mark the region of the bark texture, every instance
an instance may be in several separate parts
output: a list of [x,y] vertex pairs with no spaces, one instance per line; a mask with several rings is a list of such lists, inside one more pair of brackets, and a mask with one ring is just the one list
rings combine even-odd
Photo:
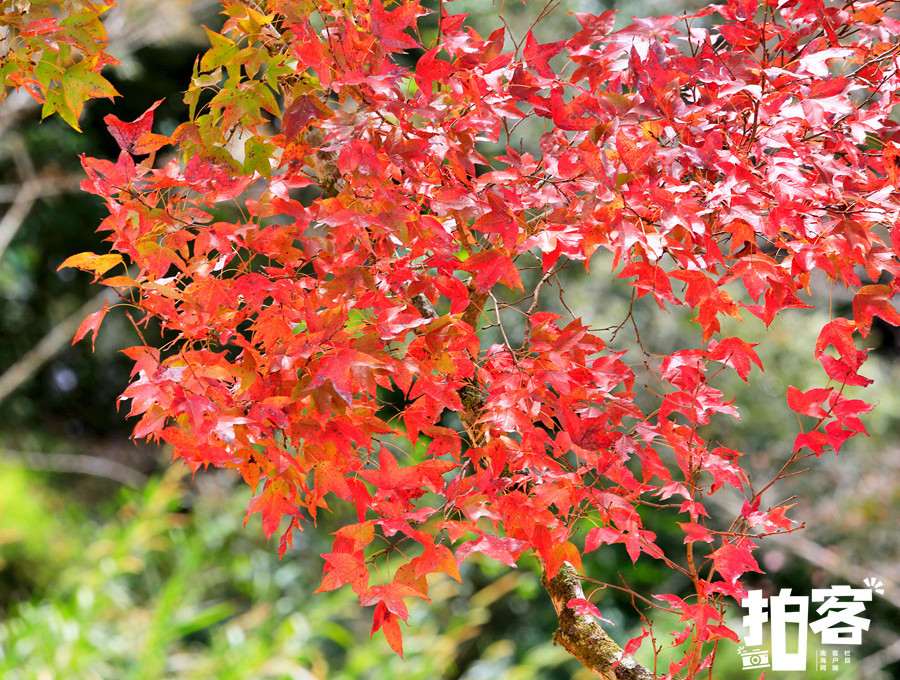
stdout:
[[584,599],[584,594],[576,570],[568,563],[564,563],[555,577],[549,580],[544,574],[542,584],[550,596],[557,613],[559,625],[553,639],[596,675],[606,680],[653,680],[655,676],[651,671],[635,661],[631,656],[625,656],[622,649],[591,616],[581,615],[566,605],[572,599]]

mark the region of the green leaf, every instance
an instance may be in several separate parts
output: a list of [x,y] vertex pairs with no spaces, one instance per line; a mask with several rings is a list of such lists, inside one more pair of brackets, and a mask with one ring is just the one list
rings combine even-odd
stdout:
[[234,57],[238,53],[239,49],[232,40],[213,31],[206,27],[204,28],[212,46],[202,57],[200,63],[201,70],[206,71],[211,71],[216,69],[229,63]]
[[[112,99],[119,94],[111,84],[96,71],[96,59],[84,59],[67,69],[62,77],[61,91],[62,99],[54,96],[51,106],[53,110],[58,112],[62,118],[74,128],[79,131],[78,121],[85,102],[93,98],[106,97]],[[49,92],[47,100],[50,104],[51,97]],[[44,115],[46,116],[47,107],[45,104]]]
[[74,38],[83,51],[89,54],[95,54],[98,50],[90,48],[103,48],[107,40],[107,36],[105,28],[99,17],[99,13],[86,8],[59,21],[59,27],[67,29],[66,34]]
[[275,116],[280,116],[281,112],[272,90],[260,82],[255,82],[250,84],[250,88],[255,95],[260,107]]
[[35,67],[34,72],[35,77],[44,88],[49,88],[53,79],[59,79],[63,76],[64,71],[58,64],[58,54],[48,50],[43,54],[41,59]]
[[41,116],[43,120],[54,113],[59,114],[61,118],[77,131],[81,132],[77,118],[67,104],[63,94],[58,88],[46,91],[45,98]]
[[252,174],[254,171],[267,178],[271,178],[271,165],[270,161],[272,154],[276,149],[275,145],[266,143],[257,137],[249,137],[245,143],[244,148],[245,156],[243,168],[245,174]]

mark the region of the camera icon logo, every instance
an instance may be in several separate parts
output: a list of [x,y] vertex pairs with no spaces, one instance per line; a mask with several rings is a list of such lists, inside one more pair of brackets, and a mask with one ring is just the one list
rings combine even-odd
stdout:
[[742,660],[742,668],[746,669],[765,668],[770,666],[769,651],[761,649],[747,649],[741,646],[738,650]]

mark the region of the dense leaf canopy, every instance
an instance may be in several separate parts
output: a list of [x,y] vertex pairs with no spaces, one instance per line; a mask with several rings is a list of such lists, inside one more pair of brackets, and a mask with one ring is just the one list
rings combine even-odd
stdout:
[[[106,118],[121,153],[116,161],[84,157],[84,189],[105,199],[111,254],[82,253],[66,260],[119,291],[138,328],[153,318],[166,332],[163,346],[132,346],[133,380],[122,395],[138,418],[134,436],[166,440],[193,470],[210,465],[237,470],[256,493],[249,509],[287,550],[294,531],[340,502],[356,510],[326,555],[321,591],[350,585],[398,653],[409,598],[427,598],[429,573],[460,578],[459,565],[476,551],[513,567],[527,553],[536,557],[561,620],[558,640],[600,675],[647,676],[614,647],[591,648],[593,609],[574,580],[583,553],[622,543],[632,559],[659,560],[691,580],[695,596],[655,595],[661,607],[680,614],[689,651],[671,661],[669,674],[693,677],[709,660],[710,643],[736,635],[723,624],[723,597],[741,597],[741,575],[759,569],[752,553],[761,535],[792,530],[784,506],[763,506],[761,494],[803,458],[834,450],[859,432],[869,404],[845,395],[845,386],[866,386],[857,339],[867,337],[875,317],[894,325],[900,236],[900,136],[896,116],[900,25],[875,2],[830,5],[818,0],[733,0],[691,16],[642,19],[614,32],[614,13],[576,15],[581,28],[572,38],[541,45],[530,30],[521,40],[501,28],[485,38],[442,3],[433,40],[421,30],[430,13],[417,2],[244,1],[226,5],[227,21],[197,64],[185,97],[191,116],[169,136],[153,133],[153,107],[133,123]],[[751,343],[723,334],[723,318],[752,314],[769,324],[786,309],[811,307],[810,287],[827,281],[852,291],[852,318],[832,316],[811,349],[828,378],[820,387],[788,390],[785,404],[800,418],[793,451],[774,480],[751,485],[734,450],[704,433],[713,419],[740,415],[715,378],[730,369],[749,382],[763,367]],[[116,94],[98,73],[106,58],[97,6],[84,5],[63,19],[36,9],[3,15],[17,39],[3,70],[7,86],[24,87],[75,127],[84,98]],[[646,295],[662,309],[690,308],[699,327],[696,345],[656,357],[645,347],[633,313],[602,330],[543,310],[541,292],[578,262],[592,275],[626,279],[633,289],[632,309]],[[642,520],[641,508],[673,514],[684,531],[684,549],[664,551]],[[711,518],[706,499],[726,486],[744,494],[743,512],[729,525]],[[629,366],[614,339],[630,323],[644,360]],[[77,338],[96,333],[108,308],[85,319]],[[525,147],[523,138],[537,129],[540,141]],[[481,342],[487,325],[497,342]]]

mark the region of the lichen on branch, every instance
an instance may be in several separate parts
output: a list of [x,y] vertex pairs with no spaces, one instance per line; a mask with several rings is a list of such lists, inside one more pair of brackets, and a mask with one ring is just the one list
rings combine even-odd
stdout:
[[651,680],[656,676],[630,656],[625,656],[622,649],[591,616],[581,614],[566,604],[573,599],[584,599],[584,594],[576,571],[573,566],[565,561],[554,578],[548,579],[545,570],[542,584],[550,596],[558,616],[559,626],[553,637],[555,643],[560,645],[598,676],[607,680]]

